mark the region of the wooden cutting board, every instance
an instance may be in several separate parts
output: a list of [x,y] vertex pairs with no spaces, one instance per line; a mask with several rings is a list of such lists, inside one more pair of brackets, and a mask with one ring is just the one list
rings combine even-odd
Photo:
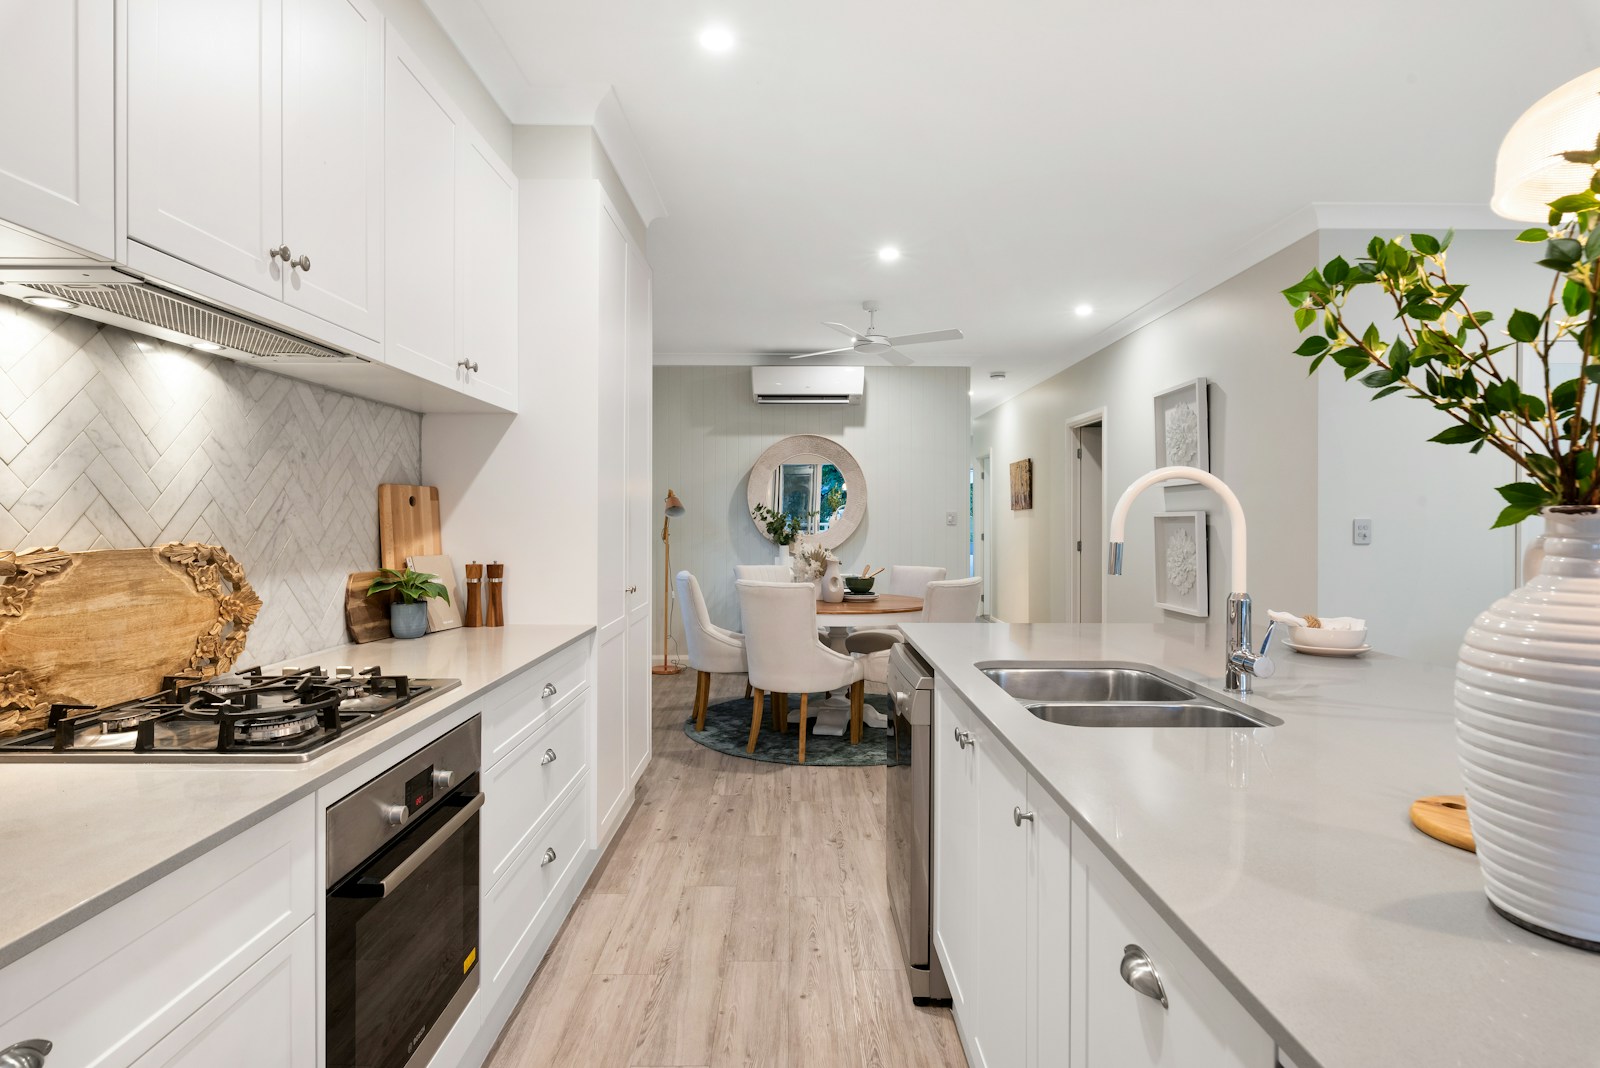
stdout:
[[1419,799],[1412,804],[1410,814],[1413,824],[1425,834],[1463,850],[1475,851],[1475,842],[1470,826],[1464,797],[1459,795],[1438,795]]
[[45,725],[51,703],[106,705],[159,692],[165,676],[196,675],[206,678],[230,669],[243,652],[248,631],[262,605],[239,565],[222,547],[175,543],[151,548],[64,553],[52,548],[0,553],[0,736]]
[[377,571],[351,573],[347,580],[345,615],[349,635],[354,643],[360,644],[392,637],[388,611],[396,596],[392,590],[369,598],[366,592],[381,573]]
[[436,486],[381,484],[378,489],[380,552],[380,567],[395,569],[404,568],[407,557],[439,555],[443,552],[440,530],[439,492]]

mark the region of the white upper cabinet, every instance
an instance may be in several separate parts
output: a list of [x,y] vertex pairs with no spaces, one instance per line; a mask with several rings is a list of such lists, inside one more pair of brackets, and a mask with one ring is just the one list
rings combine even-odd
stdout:
[[282,9],[280,0],[128,0],[127,145],[128,237],[219,276],[270,296],[281,297],[285,266],[269,252],[284,243],[282,172]]
[[457,356],[453,369],[468,391],[507,408],[515,408],[517,384],[517,185],[511,173],[473,136],[458,138],[456,181],[456,260]]
[[286,302],[373,339],[380,339],[383,321],[384,35],[382,18],[368,0],[284,0],[283,159],[284,238],[294,262],[309,262],[309,270],[291,266],[284,293]]
[[60,0],[51,4],[30,0],[0,0],[0,67],[16,94],[0,120],[0,219],[33,234],[0,225],[0,258],[47,260],[71,255],[55,245],[63,243],[102,259],[112,259],[115,252],[114,185],[113,0]]

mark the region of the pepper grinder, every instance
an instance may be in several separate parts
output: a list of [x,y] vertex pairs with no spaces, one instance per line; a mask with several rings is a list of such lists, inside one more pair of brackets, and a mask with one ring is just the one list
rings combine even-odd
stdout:
[[487,580],[488,588],[485,626],[493,627],[504,626],[503,578],[505,565],[497,562],[491,562],[487,567]]
[[464,627],[483,627],[482,596],[483,572],[484,566],[474,561],[465,566],[467,592],[466,599]]

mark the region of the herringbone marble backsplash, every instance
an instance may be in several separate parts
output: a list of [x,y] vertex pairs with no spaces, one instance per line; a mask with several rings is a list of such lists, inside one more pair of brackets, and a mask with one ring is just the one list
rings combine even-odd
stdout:
[[264,604],[240,666],[289,658],[346,641],[342,600],[347,573],[377,566],[376,486],[383,482],[416,483],[420,477],[420,416],[95,323],[0,297],[0,550],[54,544],[70,550],[148,546],[175,540],[223,544],[240,560]]

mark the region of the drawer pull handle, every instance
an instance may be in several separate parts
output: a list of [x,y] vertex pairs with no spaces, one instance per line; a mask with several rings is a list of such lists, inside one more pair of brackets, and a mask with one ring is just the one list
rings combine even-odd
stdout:
[[557,687],[552,683],[547,682],[544,686],[541,692],[542,699],[548,699],[557,695],[558,691]]
[[47,1057],[54,1047],[51,1041],[40,1039],[28,1039],[0,1050],[0,1068],[43,1068]]
[[556,850],[552,847],[547,847],[543,854],[543,858],[541,862],[541,866],[547,866],[556,861],[557,857]]
[[1031,811],[1027,812],[1023,812],[1019,807],[1014,807],[1013,816],[1014,824],[1020,828],[1024,821],[1033,822],[1035,818],[1035,813]]
[[545,751],[541,760],[541,765],[547,765],[553,762],[557,759],[557,754],[553,749],[547,748]]
[[1169,1008],[1169,1002],[1162,982],[1152,961],[1142,948],[1135,944],[1128,944],[1125,949],[1120,968],[1121,976],[1128,985],[1137,992],[1159,1002],[1164,1009]]

